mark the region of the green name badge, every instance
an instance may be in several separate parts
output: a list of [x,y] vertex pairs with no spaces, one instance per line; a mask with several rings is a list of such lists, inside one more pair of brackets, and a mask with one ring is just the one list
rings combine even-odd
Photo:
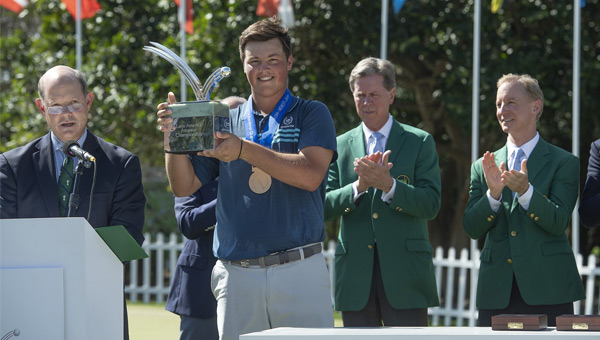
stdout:
[[215,147],[214,138],[214,133],[218,131],[223,132],[231,132],[231,128],[228,105],[213,101],[195,101],[193,102],[185,102],[169,105],[172,110],[173,126],[169,136],[169,143],[170,151],[165,150],[170,153],[185,154],[194,153]]

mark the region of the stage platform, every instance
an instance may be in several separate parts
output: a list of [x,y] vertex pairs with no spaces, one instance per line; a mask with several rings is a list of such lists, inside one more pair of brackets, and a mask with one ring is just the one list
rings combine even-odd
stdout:
[[393,339],[410,340],[481,340],[489,339],[498,340],[528,340],[547,339],[551,340],[600,339],[600,332],[582,331],[558,331],[553,327],[540,331],[493,331],[488,327],[391,327],[387,328],[280,328],[242,335],[239,340],[389,340]]

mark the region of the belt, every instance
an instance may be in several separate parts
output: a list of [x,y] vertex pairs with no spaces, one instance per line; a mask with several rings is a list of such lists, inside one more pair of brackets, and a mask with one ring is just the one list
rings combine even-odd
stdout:
[[321,243],[318,243],[291,250],[283,251],[262,257],[256,258],[231,261],[223,259],[220,260],[229,264],[246,268],[253,266],[259,266],[263,268],[275,265],[279,265],[300,260],[309,257],[322,251],[322,247]]

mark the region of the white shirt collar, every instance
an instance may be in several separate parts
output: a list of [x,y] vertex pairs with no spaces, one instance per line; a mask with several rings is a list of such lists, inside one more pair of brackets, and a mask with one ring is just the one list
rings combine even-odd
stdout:
[[383,140],[386,142],[390,134],[393,123],[393,119],[391,115],[392,114],[388,114],[388,119],[382,128],[378,131],[373,131],[368,128],[364,123],[362,123],[363,133],[363,134],[365,138],[365,143],[368,143],[368,141],[371,136],[374,132],[378,132],[382,134],[383,136]]
[[536,132],[536,135],[530,140],[519,147],[518,147],[513,143],[508,140],[507,141],[507,159],[512,159],[515,155],[515,150],[519,148],[523,151],[527,159],[529,157],[537,144],[540,138],[539,136],[539,132]]

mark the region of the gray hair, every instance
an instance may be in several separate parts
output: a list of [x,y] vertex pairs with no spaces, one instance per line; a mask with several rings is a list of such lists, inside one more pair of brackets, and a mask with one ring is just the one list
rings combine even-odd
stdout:
[[527,74],[514,74],[510,73],[502,76],[497,82],[497,88],[500,88],[503,84],[508,83],[512,83],[516,82],[524,86],[529,97],[533,100],[540,100],[541,104],[540,111],[537,116],[538,120],[542,113],[544,104],[544,96],[537,79],[534,78]]
[[372,57],[368,57],[358,62],[351,72],[349,79],[349,85],[352,92],[354,92],[354,83],[358,78],[373,75],[383,75],[383,85],[385,89],[389,91],[396,88],[394,65],[390,61]]

